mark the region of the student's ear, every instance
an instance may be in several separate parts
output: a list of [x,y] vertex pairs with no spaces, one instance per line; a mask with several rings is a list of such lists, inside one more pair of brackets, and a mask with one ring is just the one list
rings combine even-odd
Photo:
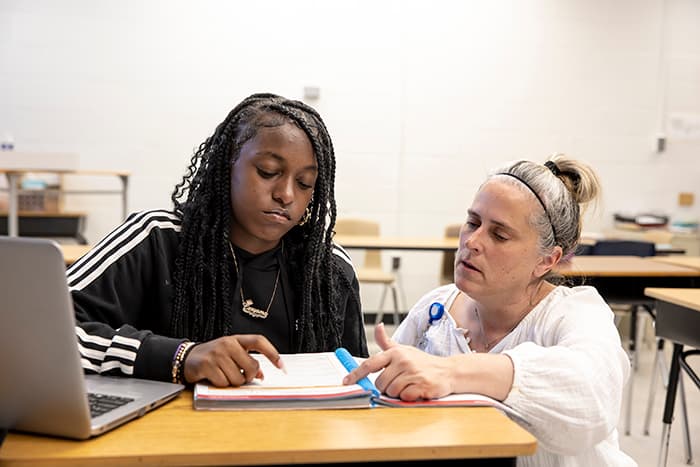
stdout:
[[547,255],[541,257],[539,262],[536,266],[533,274],[537,277],[542,277],[552,270],[559,262],[561,260],[563,252],[560,246],[555,246],[551,253]]

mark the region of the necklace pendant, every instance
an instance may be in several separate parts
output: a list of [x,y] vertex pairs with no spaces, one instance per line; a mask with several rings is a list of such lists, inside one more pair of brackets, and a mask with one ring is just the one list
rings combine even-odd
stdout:
[[[246,314],[254,318],[265,319],[268,317],[269,311],[275,298],[276,292],[278,287],[281,267],[279,265],[278,267],[272,295],[265,311],[253,306],[253,299],[245,299],[242,282],[240,288],[240,294],[242,305],[242,311]],[[241,275],[233,246],[229,241],[229,247],[233,260],[237,275]]]
[[268,311],[259,309],[252,306],[253,302],[250,298],[243,301],[242,311],[252,317],[256,318],[265,319],[268,315]]

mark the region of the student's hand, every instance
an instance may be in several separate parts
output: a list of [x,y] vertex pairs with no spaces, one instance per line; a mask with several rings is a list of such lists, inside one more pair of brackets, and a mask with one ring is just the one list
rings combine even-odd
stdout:
[[233,335],[218,338],[214,340],[198,344],[194,346],[184,362],[184,377],[187,382],[194,383],[205,379],[215,386],[221,387],[228,386],[239,386],[251,381],[255,378],[263,378],[258,361],[249,355],[248,351],[257,351],[264,355],[278,368],[283,369],[282,361],[278,352],[268,339],[261,335]]
[[409,401],[438,398],[450,394],[452,390],[448,382],[450,378],[450,368],[448,359],[430,355],[414,347],[396,344],[387,334],[381,322],[375,329],[375,340],[383,351],[367,359],[345,377],[342,383],[351,385],[371,373],[384,370],[377,378],[375,382],[376,387],[387,395]]

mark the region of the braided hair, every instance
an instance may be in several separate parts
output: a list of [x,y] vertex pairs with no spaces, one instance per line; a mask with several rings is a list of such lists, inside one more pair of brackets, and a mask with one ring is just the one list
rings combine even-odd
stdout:
[[298,352],[328,351],[341,345],[343,319],[338,310],[338,290],[352,290],[350,297],[359,303],[359,298],[340,267],[332,258],[332,234],[336,217],[336,205],[334,195],[335,158],[332,142],[322,118],[314,109],[303,103],[272,94],[253,94],[236,106],[194,153],[186,173],[171,195],[175,213],[182,219],[181,238],[174,274],[174,294],[171,325],[172,335],[203,341],[234,333],[232,326],[232,285],[236,279],[229,257],[229,232],[231,220],[231,200],[230,179],[232,163],[238,159],[242,145],[256,136],[259,128],[276,127],[290,122],[304,131],[311,142],[318,167],[318,173],[310,206],[310,219],[304,224],[293,227],[283,238],[292,285],[297,297],[301,296],[301,309],[297,312]]

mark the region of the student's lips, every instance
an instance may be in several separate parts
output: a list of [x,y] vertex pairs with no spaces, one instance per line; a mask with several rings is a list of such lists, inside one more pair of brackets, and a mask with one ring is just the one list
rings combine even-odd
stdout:
[[264,211],[264,215],[272,220],[276,222],[280,222],[285,223],[290,221],[291,217],[286,210],[274,210],[270,211]]

